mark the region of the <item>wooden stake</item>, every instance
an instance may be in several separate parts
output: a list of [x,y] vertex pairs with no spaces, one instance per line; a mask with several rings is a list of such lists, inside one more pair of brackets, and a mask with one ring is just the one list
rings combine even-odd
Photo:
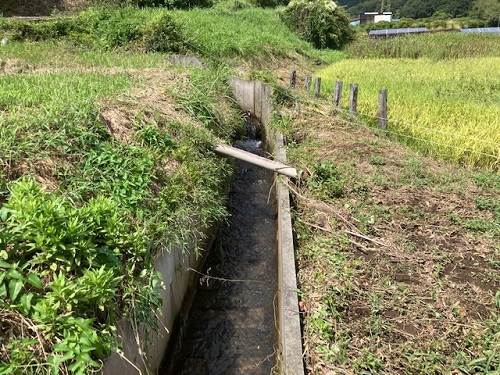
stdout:
[[382,130],[386,130],[387,128],[387,104],[388,90],[386,89],[382,89],[379,91],[378,106],[378,128]]
[[308,75],[305,79],[305,83],[304,87],[307,92],[309,91],[311,84],[311,77],[309,76]]
[[350,87],[350,91],[349,104],[350,112],[354,114],[357,113],[357,109],[358,89],[358,84],[351,84]]
[[340,107],[341,101],[342,92],[342,88],[343,84],[342,81],[336,81],[334,92],[334,105],[338,107]]
[[321,85],[321,77],[316,77],[315,79],[314,86],[314,90],[315,96],[319,96],[320,95]]
[[295,88],[296,80],[296,71],[294,71],[296,70],[292,71],[290,78],[290,86],[292,89]]

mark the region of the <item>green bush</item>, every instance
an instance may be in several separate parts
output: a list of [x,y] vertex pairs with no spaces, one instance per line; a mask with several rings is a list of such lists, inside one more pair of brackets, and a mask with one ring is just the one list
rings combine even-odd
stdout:
[[[101,365],[95,359],[109,355],[114,344],[112,330],[120,311],[123,307],[116,303],[121,289],[127,282],[136,283],[130,270],[138,265],[135,259],[148,254],[144,236],[139,232],[131,236],[131,226],[121,210],[110,198],[98,197],[78,206],[70,200],[55,194],[46,194],[38,184],[29,179],[21,179],[11,184],[9,201],[0,209],[0,312],[9,310],[17,311],[38,326],[37,336],[16,331],[21,327],[12,323],[12,335],[0,339],[8,358],[2,357],[0,361],[0,374],[34,374],[59,373],[60,367],[66,367],[69,373],[81,375],[89,373],[91,367],[97,368]],[[41,346],[45,344],[46,360],[42,357]],[[32,368],[30,372],[24,372],[27,362]]]
[[317,48],[322,49],[326,48],[339,49],[354,39],[354,32],[349,23],[349,19],[347,13],[337,4],[330,0],[294,0],[283,10],[281,14],[284,21],[289,27],[303,39],[311,43]]
[[148,24],[146,26],[143,32],[144,36],[144,46],[146,51],[151,52],[177,52],[175,53],[181,52],[184,48],[184,40],[182,32],[180,32],[178,27],[170,15],[166,13],[161,13]]

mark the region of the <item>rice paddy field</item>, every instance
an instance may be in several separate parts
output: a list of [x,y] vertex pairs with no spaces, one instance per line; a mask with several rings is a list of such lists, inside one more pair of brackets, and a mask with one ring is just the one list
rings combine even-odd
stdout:
[[[343,60],[324,69],[316,74],[322,78],[327,95],[331,95],[336,79],[344,82],[343,98],[348,98],[349,83],[359,83],[358,112],[370,124],[376,124],[379,88],[388,88],[388,116],[390,120],[388,128],[390,134],[432,156],[459,163],[471,168],[480,167],[498,170],[500,155],[500,68],[500,57],[473,57],[442,60],[427,58],[412,59],[408,58],[383,58],[349,59]],[[347,108],[348,100],[344,99],[342,107]]]

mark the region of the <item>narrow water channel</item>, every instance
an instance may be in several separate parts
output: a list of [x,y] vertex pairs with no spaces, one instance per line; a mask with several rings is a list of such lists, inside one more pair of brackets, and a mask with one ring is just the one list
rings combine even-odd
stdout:
[[[229,222],[223,226],[205,263],[202,273],[211,277],[201,277],[186,323],[180,351],[175,357],[168,373],[174,375],[264,374],[268,375],[273,373],[276,363],[276,350],[277,334],[275,312],[275,298],[277,287],[277,273],[275,237],[276,233],[276,217],[275,198],[272,192],[273,172],[236,160],[237,169],[229,195],[229,208],[231,215]],[[256,140],[237,141],[236,147],[262,155],[261,141]]]

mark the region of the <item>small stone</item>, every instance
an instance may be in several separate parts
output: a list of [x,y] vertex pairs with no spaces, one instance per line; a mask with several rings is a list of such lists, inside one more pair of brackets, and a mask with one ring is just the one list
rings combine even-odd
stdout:
[[4,46],[9,44],[9,39],[5,38],[4,37],[1,41],[1,45],[5,45]]

